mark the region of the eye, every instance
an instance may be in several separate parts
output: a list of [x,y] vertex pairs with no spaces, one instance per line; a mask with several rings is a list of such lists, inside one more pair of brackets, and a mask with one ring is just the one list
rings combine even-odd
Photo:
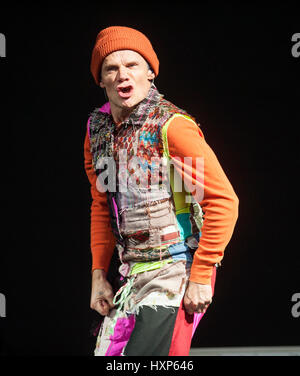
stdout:
[[107,67],[106,68],[106,72],[112,72],[117,70],[117,67],[115,66],[109,66]]
[[128,64],[127,63],[127,67],[131,68],[136,66],[139,65],[135,62],[133,62]]

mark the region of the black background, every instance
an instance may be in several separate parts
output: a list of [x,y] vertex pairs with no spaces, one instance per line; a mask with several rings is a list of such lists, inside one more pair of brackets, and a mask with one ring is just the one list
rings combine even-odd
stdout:
[[0,6],[0,32],[6,35],[8,57],[0,59],[1,118],[1,211],[2,217],[0,279],[0,292],[6,296],[6,318],[0,318],[0,354],[5,355],[92,355],[95,343],[91,330],[99,320],[99,315],[89,309],[91,269],[89,242],[90,195],[89,185],[83,166],[83,145],[88,115],[95,107],[104,103],[103,91],[95,85],[89,70],[91,53],[98,31],[112,25],[135,27],[146,34],[152,42],[160,61],[160,73],[155,83],[167,99],[194,115],[201,124],[206,140],[216,153],[240,200],[239,217],[233,237],[226,249],[223,265],[218,274],[214,301],[200,324],[192,343],[192,347],[243,346],[280,346],[299,345],[299,320],[291,315],[292,294],[300,292],[299,274],[300,270],[298,215],[299,172],[299,113],[300,59],[292,56],[292,35],[300,31],[299,17],[293,4],[255,4],[197,5],[193,2],[169,3],[115,3],[104,5],[100,3]]

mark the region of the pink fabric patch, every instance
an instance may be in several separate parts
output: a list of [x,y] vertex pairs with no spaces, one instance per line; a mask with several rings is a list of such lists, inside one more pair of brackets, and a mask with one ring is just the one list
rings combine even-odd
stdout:
[[121,356],[122,352],[128,341],[134,328],[135,324],[135,315],[131,315],[127,318],[122,318],[118,319],[114,329],[114,334],[110,338],[111,342],[105,356]]
[[110,103],[108,102],[106,103],[100,108],[99,112],[110,114],[111,114],[111,112]]
[[115,213],[116,218],[118,227],[119,229],[119,221],[118,208],[116,203],[114,197],[112,197],[113,206]]
[[204,315],[204,313],[194,313],[193,329],[192,333],[192,337],[194,336],[195,330],[196,330],[198,325],[200,321]]
[[89,117],[87,127],[88,131],[88,135],[90,139],[90,125],[91,117],[90,119]]

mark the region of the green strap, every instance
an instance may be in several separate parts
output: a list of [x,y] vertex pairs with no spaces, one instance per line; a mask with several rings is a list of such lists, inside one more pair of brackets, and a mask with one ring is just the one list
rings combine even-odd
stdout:
[[171,259],[167,259],[167,260],[158,261],[148,262],[143,262],[137,263],[133,266],[131,270],[130,275],[132,275],[140,273],[147,271],[158,269],[169,263],[171,263],[175,260]]
[[114,330],[117,320],[121,315],[121,312],[128,297],[131,291],[134,280],[134,278],[130,278],[125,285],[120,288],[120,289],[116,294],[113,300],[113,304],[115,305],[119,305],[119,306],[107,330],[108,334],[112,335],[114,334]]

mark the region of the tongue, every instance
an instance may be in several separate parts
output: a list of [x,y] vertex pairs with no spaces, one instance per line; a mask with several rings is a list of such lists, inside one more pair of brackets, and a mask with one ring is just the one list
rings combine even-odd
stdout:
[[131,94],[132,90],[132,87],[127,87],[129,88],[124,88],[120,90],[119,89],[119,93],[118,91],[120,97],[124,98],[128,98]]

